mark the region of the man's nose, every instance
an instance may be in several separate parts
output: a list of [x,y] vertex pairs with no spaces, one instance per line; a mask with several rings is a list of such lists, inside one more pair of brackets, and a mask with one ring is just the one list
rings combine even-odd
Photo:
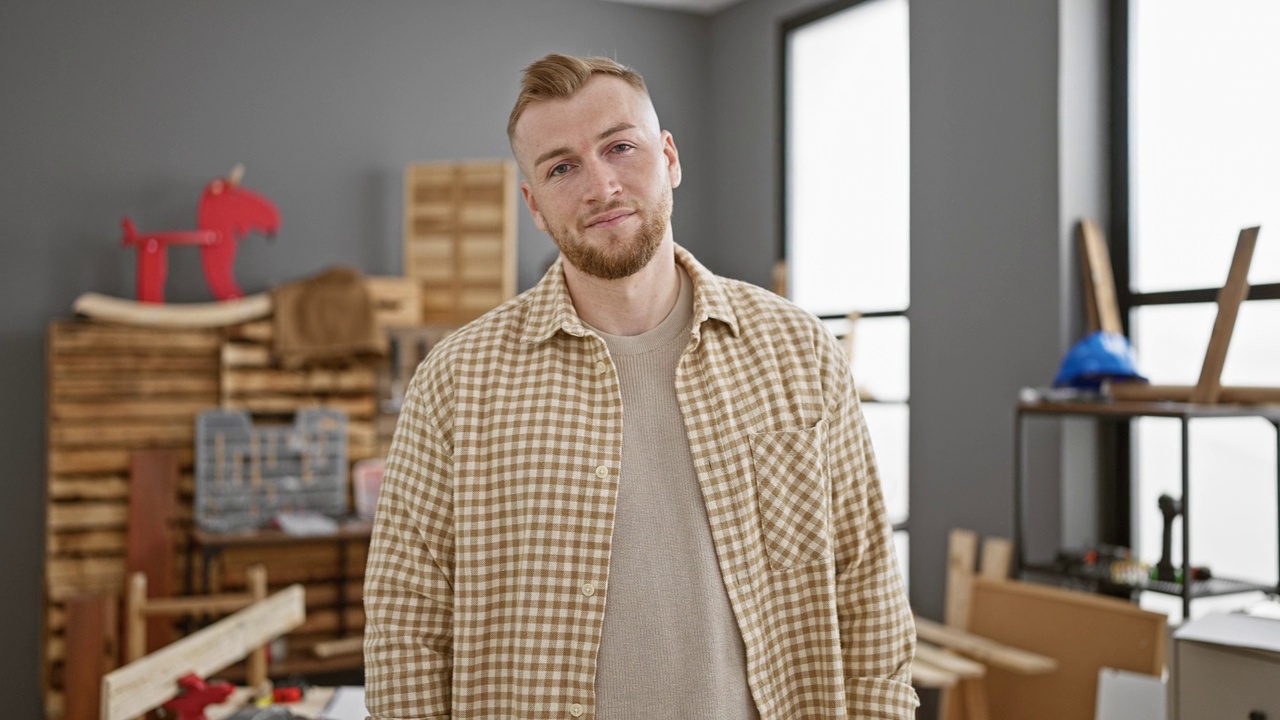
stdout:
[[585,191],[585,200],[589,203],[607,202],[621,192],[621,186],[614,168],[602,160],[595,159],[587,162],[584,167],[587,185]]

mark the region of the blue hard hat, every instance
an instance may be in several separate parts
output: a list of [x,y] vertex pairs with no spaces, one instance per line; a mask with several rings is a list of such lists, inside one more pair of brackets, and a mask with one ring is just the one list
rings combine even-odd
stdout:
[[1065,355],[1053,383],[1053,387],[1070,387],[1090,389],[1098,389],[1103,380],[1119,379],[1147,383],[1147,379],[1138,373],[1135,366],[1135,354],[1126,337],[1119,333],[1099,331],[1087,336],[1073,345]]

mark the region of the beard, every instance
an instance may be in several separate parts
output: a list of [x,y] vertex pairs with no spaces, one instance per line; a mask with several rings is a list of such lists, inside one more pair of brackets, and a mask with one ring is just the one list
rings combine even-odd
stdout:
[[[615,280],[631,276],[646,266],[660,247],[669,226],[672,209],[672,190],[667,188],[657,203],[649,207],[635,207],[641,225],[633,234],[613,233],[595,243],[585,240],[586,228],[579,223],[574,227],[549,227],[549,233],[567,262],[585,274],[604,280]],[[594,213],[605,212],[629,206],[622,202],[616,202]]]

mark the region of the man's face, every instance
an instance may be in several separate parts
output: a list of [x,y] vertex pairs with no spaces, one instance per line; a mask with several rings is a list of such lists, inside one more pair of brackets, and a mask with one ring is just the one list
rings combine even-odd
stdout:
[[649,98],[617,77],[597,75],[571,98],[533,103],[527,107],[516,126],[512,146],[525,178],[520,189],[538,227],[552,236],[566,261],[582,272],[605,280],[629,277],[647,264],[664,240],[669,238],[673,188],[679,185],[681,173],[675,144],[669,132],[661,131]]

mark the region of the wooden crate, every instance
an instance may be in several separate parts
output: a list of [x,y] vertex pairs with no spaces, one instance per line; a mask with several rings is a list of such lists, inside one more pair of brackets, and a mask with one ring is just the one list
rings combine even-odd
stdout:
[[478,317],[516,294],[516,171],[513,161],[476,162],[411,164],[406,168],[404,219],[404,274],[421,282],[422,322],[430,324],[458,325]]
[[[47,479],[46,544],[41,663],[47,717],[60,718],[63,710],[62,673],[65,650],[66,602],[80,594],[120,592],[124,584],[131,452],[148,447],[167,447],[180,449],[181,485],[176,539],[184,547],[190,526],[192,454],[191,443],[198,411],[217,405],[220,337],[216,330],[151,330],[78,321],[60,321],[50,324],[47,336]],[[178,553],[175,586],[185,573],[185,555]]]

